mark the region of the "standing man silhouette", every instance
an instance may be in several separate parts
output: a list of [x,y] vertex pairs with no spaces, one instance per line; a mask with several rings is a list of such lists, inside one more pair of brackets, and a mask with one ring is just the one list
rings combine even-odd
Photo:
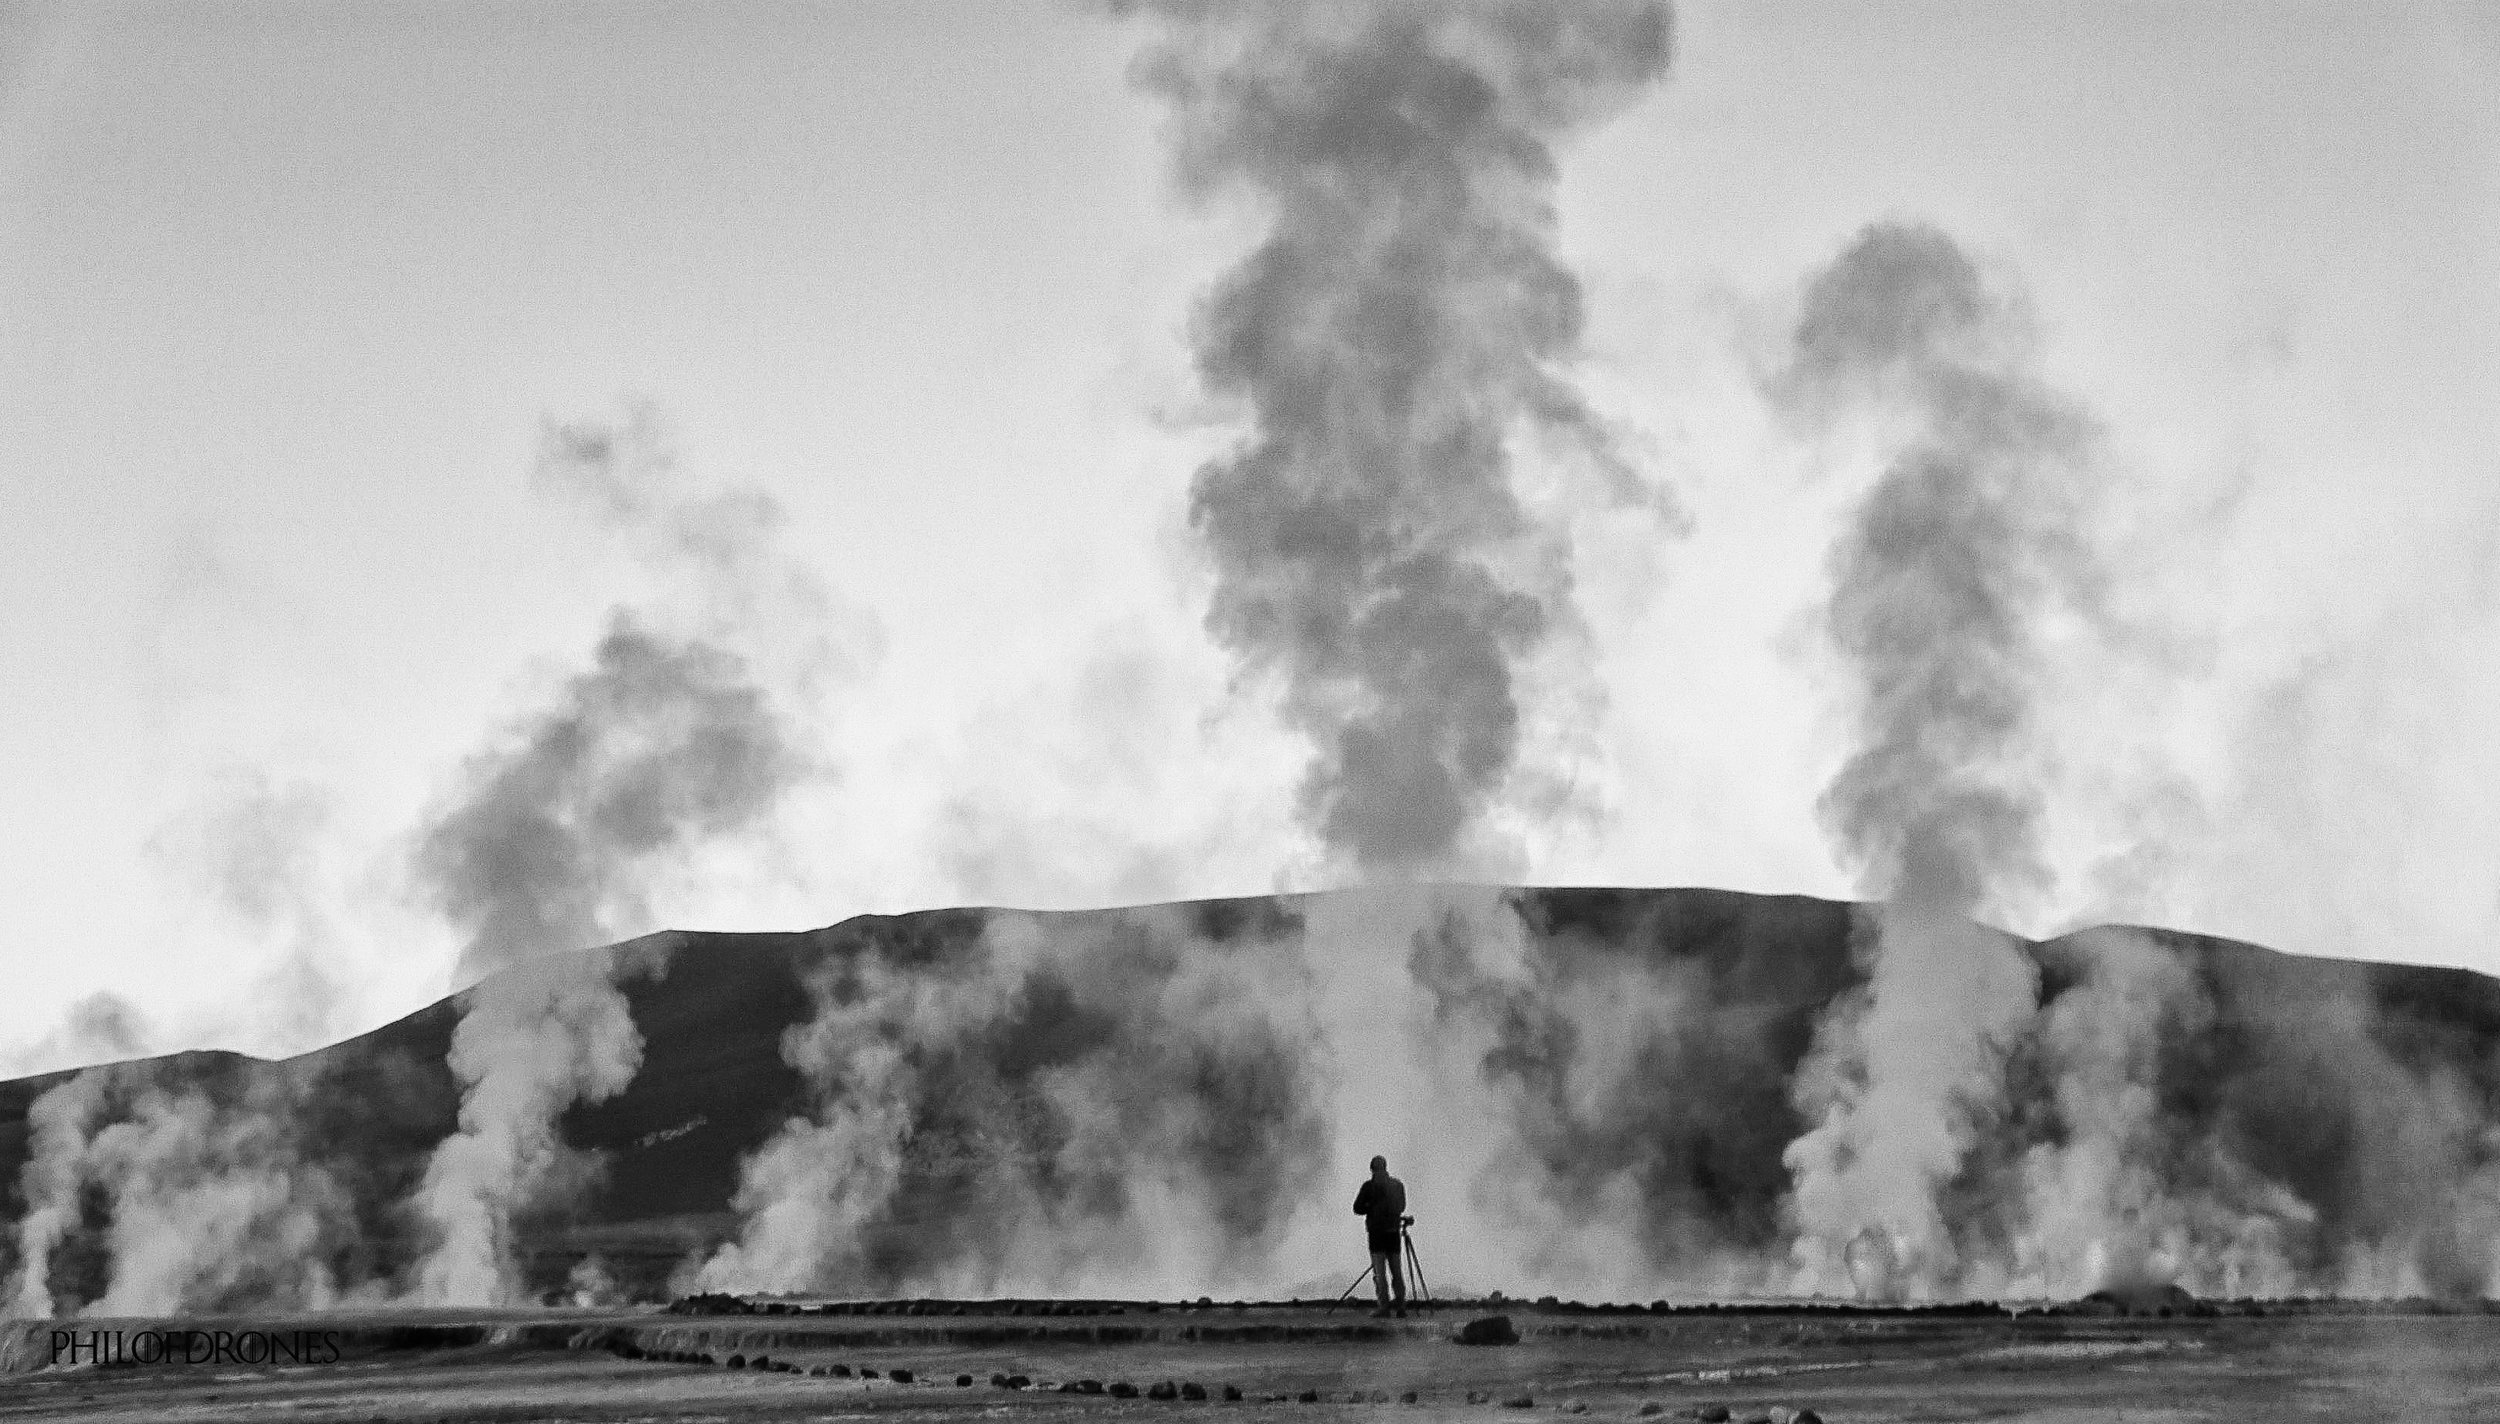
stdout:
[[1370,1176],[1358,1190],[1352,1210],[1364,1218],[1377,1301],[1374,1317],[1392,1315],[1392,1290],[1394,1286],[1395,1314],[1402,1317],[1407,1294],[1401,1252],[1406,1203],[1404,1184],[1388,1173],[1385,1157],[1375,1156],[1370,1163]]

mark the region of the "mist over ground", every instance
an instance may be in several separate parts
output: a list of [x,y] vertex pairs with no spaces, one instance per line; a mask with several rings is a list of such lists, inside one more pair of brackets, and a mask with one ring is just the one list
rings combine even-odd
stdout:
[[[779,935],[674,934],[557,961],[629,1005],[643,1064],[616,1093],[574,1103],[551,1124],[566,1170],[508,1186],[490,1303],[647,1301],[697,1289],[827,1295],[1286,1297],[1344,1275],[1356,1225],[1344,1206],[1376,1151],[1407,1181],[1430,1277],[1443,1290],[1616,1299],[2052,1300],[2173,1285],[2204,1295],[2482,1296],[2500,1271],[2500,1148],[2488,1126],[2500,1052],[2500,983],[2462,972],[2298,958],[2244,944],[2116,926],[2034,943],[1968,924],[2034,969],[2037,986],[1983,1085],[1994,1112],[1958,1123],[1960,1152],[1935,1178],[1938,1235],[1909,1252],[1873,1227],[1832,1247],[1812,1083],[1823,1024],[1870,984],[1863,946],[1886,906],[1711,891],[1415,887],[1083,912],[945,910]],[[430,1162],[468,1130],[453,1045],[489,983],[374,1034],[287,1062],[199,1056],[140,1061],[0,1085],[13,1314],[163,1314],[440,1300]]]

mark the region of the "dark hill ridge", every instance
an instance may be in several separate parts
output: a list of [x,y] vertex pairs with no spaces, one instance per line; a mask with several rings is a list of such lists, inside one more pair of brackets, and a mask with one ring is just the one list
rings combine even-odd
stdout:
[[[659,1294],[671,1270],[732,1234],[741,1164],[819,1096],[784,1056],[784,1035],[863,993],[869,966],[888,977],[1014,976],[945,1042],[913,1040],[918,1097],[896,1189],[833,1285],[868,1292],[909,1286],[950,1257],[1003,1247],[948,1217],[989,1209],[1003,1164],[1048,1159],[1082,1129],[1040,1093],[1095,1055],[1143,1053],[1165,1090],[1208,1100],[1207,1122],[1237,1125],[1242,1142],[1194,1126],[1184,1142],[1209,1182],[1250,1181],[1224,1214],[1254,1244],[1305,1196],[1329,1144],[1311,1128],[1311,1079],[1289,1075],[1244,1088],[1241,1064],[1195,1053],[1186,1032],[1123,1024],[1105,985],[1132,985],[1241,945],[1296,942],[1320,904],[1384,893],[1448,897],[1453,918],[1394,947],[1439,1025],[1485,1035],[1479,1078],[1506,1090],[1522,1178],[1556,1201],[1591,1200],[1599,1178],[1638,1184],[1640,1243],[1665,1280],[1695,1252],[1781,1253],[1782,1150],[1803,1130],[1788,1086],[1825,1006],[1862,979],[1851,955],[1852,905],[1701,889],[1460,889],[1213,900],[1172,907],[1040,914],[967,909],[857,918],[815,931],[757,934],[668,933],[639,941],[624,991],[645,1042],[642,1068],[622,1094],[566,1113],[562,1136],[603,1168],[571,1207],[521,1222],[529,1279],[551,1290],[590,1252],[639,1294]],[[2271,1192],[2292,1235],[2268,1244],[2313,1289],[2362,1249],[2467,1261],[2434,1285],[2487,1289],[2485,1125],[2500,1118],[2500,981],[2466,971],[2302,958],[2228,940],[2146,930],[2191,986],[2195,1003],[2150,1070],[2164,1136],[2153,1157],[2218,1154]],[[284,1116],[289,1163],[317,1165],[340,1185],[353,1226],[322,1238],[338,1281],[403,1281],[417,1243],[403,1204],[457,1118],[458,1090],[444,1062],[459,1011],[455,997],[353,1039],[279,1063],[199,1052],[86,1069],[105,1094],[101,1122],[128,1120],[148,1091],[200,1100],[228,1116]],[[1587,1026],[1556,1007],[1574,981],[1674,985],[1682,1017],[1640,1044],[1624,1077],[1593,1092],[1577,1054]],[[111,1193],[91,1184],[50,1280],[64,1305],[99,1298],[110,1268]],[[0,1082],[0,1214],[13,1227],[28,1209],[29,1108],[78,1073]],[[2009,1152],[2065,1133],[2037,1064],[2009,1066]],[[1479,969],[1462,920],[1489,907],[1515,917],[1530,954],[1526,979]],[[2074,992],[2099,955],[2089,932],[2033,945],[2044,1007]],[[992,968],[984,931],[1008,916],[1038,925],[1044,950],[1014,969]],[[1118,1210],[1115,1170],[1098,1179],[1044,1182],[1053,1210]],[[1125,943],[1096,978],[1060,966],[1059,945]],[[258,1305],[248,1275],[198,1307]],[[1975,1233],[1991,1231],[1989,1212],[1965,1200]]]

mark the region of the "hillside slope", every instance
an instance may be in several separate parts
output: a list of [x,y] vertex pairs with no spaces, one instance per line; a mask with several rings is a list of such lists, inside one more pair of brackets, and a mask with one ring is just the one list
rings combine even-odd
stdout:
[[[1335,1172],[1385,1134],[1434,1173],[1445,1218],[1495,1242],[1470,1266],[1557,1278],[1607,1249],[1623,1257],[1608,1280],[1701,1290],[1776,1283],[1790,1145],[1805,1129],[1793,1081],[1827,1008],[1861,984],[1850,904],[1719,891],[1449,888],[1221,901],[1067,914],[945,909],[776,935],[672,932],[640,941],[622,986],[644,1041],[642,1067],[622,1094],[564,1115],[580,1190],[523,1215],[520,1248],[532,1286],[554,1292],[586,1256],[645,1297],[738,1233],[741,1169],[796,1119],[837,1134],[881,1104],[908,1117],[872,1169],[879,1188],[796,1280],[835,1291],[1096,1282],[1139,1221],[1188,1219],[1214,1243],[1192,1270],[1253,1281],[1317,1211],[1338,1234]],[[2089,1008],[2094,1033],[2133,1035],[2100,1069],[2141,1103],[2113,1148],[2141,1250],[2199,1288],[2488,1287],[2500,1072],[2500,981],[2463,971],[2301,958],[2231,941],[2146,930],[2091,933],[2025,946],[2039,968],[2042,1036]],[[353,1039],[281,1063],[199,1052],[0,1083],[0,1219],[21,1221],[41,1170],[85,1170],[79,1221],[51,1258],[50,1293],[63,1310],[101,1298],[117,1268],[115,1218],[142,1210],[131,1162],[156,1175],[143,1204],[163,1215],[166,1184],[282,1179],[331,1224],[294,1242],[342,1292],[392,1290],[421,1246],[405,1203],[460,1108],[446,1056],[460,1010],[455,997]],[[1947,1201],[1971,1261],[2035,1257],[2038,1167],[2088,1135],[2074,1061],[2042,1049],[2004,1064],[2003,1103]],[[241,1267],[184,1276],[191,1308],[286,1300],[297,1278]],[[82,1093],[83,1149],[35,1164],[38,1120]],[[857,1045],[882,1043],[909,1072],[868,1100]],[[1364,1107],[1381,1078],[1396,1079],[1409,1123]],[[1376,1001],[1376,1035],[1343,1001]]]

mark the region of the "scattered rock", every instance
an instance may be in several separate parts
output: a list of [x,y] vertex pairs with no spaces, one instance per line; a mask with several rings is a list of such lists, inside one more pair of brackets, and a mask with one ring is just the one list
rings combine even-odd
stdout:
[[967,1372],[957,1375],[955,1383],[960,1388],[972,1387],[975,1378]]
[[2214,1308],[2176,1284],[2144,1284],[2126,1288],[2097,1290],[2070,1306],[2056,1308],[2058,1313],[2139,1317],[2208,1316],[2215,1313]]
[[767,1356],[759,1354],[749,1360],[749,1368],[761,1371],[769,1371],[775,1369],[774,1362]]
[[1164,1401],[1177,1399],[1179,1395],[1178,1385],[1170,1381],[1163,1381],[1150,1386],[1146,1392],[1149,1399]]
[[1228,1384],[1222,1387],[1221,1398],[1227,1402],[1240,1402],[1243,1398],[1243,1391],[1237,1386]]
[[1465,1396],[1467,1404],[1476,1405],[1490,1403],[1490,1395],[1481,1391],[1468,1391]]
[[1700,1408],[1696,1413],[1696,1418],[1703,1424],[1724,1424],[1730,1417],[1730,1409],[1724,1404],[1712,1404]]
[[1589,1407],[1585,1401],[1574,1400],[1566,1402],[1562,1407],[1563,1412],[1571,1414],[1583,1414],[1587,1412]]
[[1821,1417],[1817,1412],[1810,1408],[1800,1408],[1793,1416],[1790,1424],[1823,1424]]
[[908,1369],[895,1369],[888,1372],[890,1377],[893,1381],[900,1383],[912,1383],[915,1378],[914,1373]]
[[857,1372],[859,1377],[863,1379],[875,1379],[880,1377],[879,1371],[871,1367],[860,1367]]
[[1193,1382],[1182,1382],[1179,1387],[1179,1398],[1188,1401],[1203,1401],[1208,1397],[1205,1387]]
[[1471,1320],[1462,1326],[1455,1338],[1457,1344],[1475,1346],[1508,1345],[1518,1343],[1519,1336],[1509,1317],[1505,1315],[1497,1315]]
[[1139,1392],[1136,1386],[1126,1380],[1112,1382],[1108,1388],[1108,1392],[1112,1397],[1121,1398],[1136,1398]]
[[732,1369],[744,1369],[747,1363],[746,1359],[742,1353],[733,1353],[727,1358],[726,1367]]
[[1101,1395],[1106,1391],[1102,1382],[1092,1379],[1081,1379],[1076,1382],[1076,1392],[1085,1395]]
[[1399,1403],[1407,1405],[1413,1405],[1417,1403],[1419,1397],[1417,1391],[1405,1391],[1399,1397]]
[[853,1372],[849,1364],[835,1363],[830,1368],[830,1372],[833,1376],[846,1378],[851,1376]]
[[1030,1386],[1032,1382],[1028,1376],[1019,1373],[1008,1376],[1006,1382],[1008,1389],[1022,1390]]
[[1530,1409],[1534,1407],[1533,1397],[1528,1395],[1519,1395],[1503,1401],[1504,1407],[1515,1409]]
[[1297,1402],[1309,1404],[1319,1402],[1320,1397],[1317,1390],[1304,1390],[1297,1397]]
[[1389,1394],[1384,1390],[1375,1389],[1369,1396],[1369,1401],[1378,1404],[1386,1404],[1389,1400]]
[[992,1386],[998,1388],[1009,1388],[1008,1377],[1004,1372],[994,1372],[990,1377],[989,1381]]
[[1655,1416],[1664,1412],[1666,1406],[1658,1401],[1643,1401],[1636,1410],[1636,1415],[1643,1417]]

